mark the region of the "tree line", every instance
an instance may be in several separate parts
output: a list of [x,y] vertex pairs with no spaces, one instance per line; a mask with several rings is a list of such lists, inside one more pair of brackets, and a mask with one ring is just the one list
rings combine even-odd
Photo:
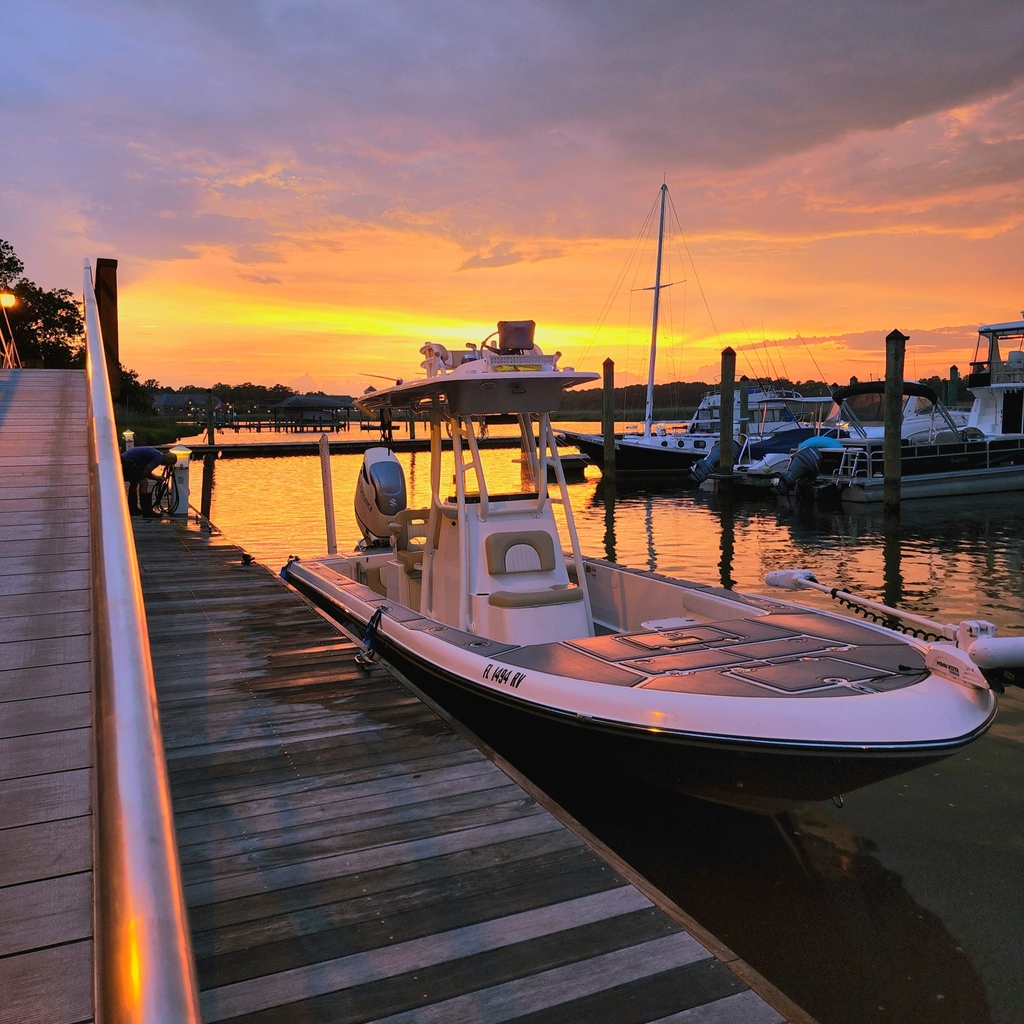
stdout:
[[14,304],[6,307],[7,318],[3,328],[8,326],[23,364],[57,368],[70,368],[84,365],[84,317],[80,301],[67,289],[44,290],[24,275],[24,264],[10,243],[0,238],[0,289],[14,296]]

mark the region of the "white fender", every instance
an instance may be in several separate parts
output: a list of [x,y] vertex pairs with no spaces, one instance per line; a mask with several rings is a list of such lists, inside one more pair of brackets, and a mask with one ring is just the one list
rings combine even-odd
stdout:
[[983,636],[973,642],[968,649],[969,657],[973,663],[983,669],[1020,668],[1024,665],[1024,636],[1009,636],[1005,637]]

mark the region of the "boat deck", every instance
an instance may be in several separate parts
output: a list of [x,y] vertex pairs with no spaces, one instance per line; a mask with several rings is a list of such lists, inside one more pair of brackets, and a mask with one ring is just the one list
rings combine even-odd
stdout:
[[808,1019],[736,958],[651,891],[643,892],[401,683],[380,668],[365,669],[354,661],[355,645],[284,584],[216,535],[162,522],[140,522],[136,529],[178,836],[206,1021],[333,1020],[720,1021],[765,1022]]
[[92,756],[89,496],[84,371],[0,371],[0,810],[0,1020],[80,1023],[93,1017],[92,870]]

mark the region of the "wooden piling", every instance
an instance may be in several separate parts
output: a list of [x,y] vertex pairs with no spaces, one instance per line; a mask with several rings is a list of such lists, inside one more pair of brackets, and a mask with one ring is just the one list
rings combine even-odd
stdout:
[[99,258],[95,261],[95,282],[94,287],[101,330],[108,378],[110,385],[111,397],[117,399],[120,395],[120,375],[117,283],[116,273],[118,264],[117,259]]
[[909,338],[895,328],[886,338],[886,370],[884,400],[884,437],[883,442],[884,462],[883,471],[884,475],[883,508],[885,516],[899,515],[901,482],[902,412],[905,346]]
[[208,436],[208,443],[211,447],[215,445],[215,427],[214,404],[214,396],[212,390],[207,391],[206,408],[206,424]]
[[734,427],[735,365],[736,359],[735,350],[728,346],[721,354],[721,388],[719,472],[721,476],[728,477],[733,473],[734,463],[733,443]]
[[614,361],[608,357],[603,364],[603,392],[602,415],[602,431],[604,447],[604,457],[603,476],[614,480],[615,472],[614,396]]

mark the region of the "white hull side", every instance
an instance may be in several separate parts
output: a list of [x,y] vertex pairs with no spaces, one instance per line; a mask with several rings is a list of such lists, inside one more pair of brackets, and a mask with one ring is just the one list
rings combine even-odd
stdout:
[[[1024,490],[1024,466],[976,470],[968,470],[958,473],[923,474],[919,476],[905,477],[901,480],[901,499],[930,498],[1006,492]],[[843,502],[859,504],[879,503],[884,500],[884,479],[875,478],[867,482],[840,486],[840,496]]]

